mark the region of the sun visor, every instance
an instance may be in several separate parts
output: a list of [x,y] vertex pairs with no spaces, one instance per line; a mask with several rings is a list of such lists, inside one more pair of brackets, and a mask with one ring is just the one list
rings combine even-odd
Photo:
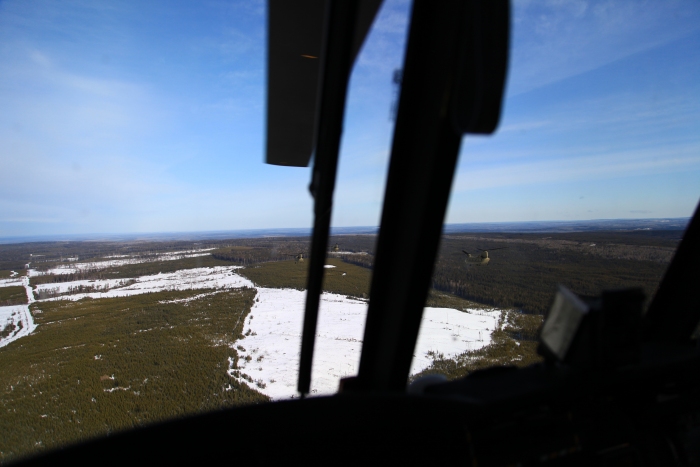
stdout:
[[[316,122],[317,100],[321,83],[321,69],[326,16],[326,0],[268,0],[268,43],[266,163],[276,165],[302,167],[308,166],[314,149],[314,137]],[[353,58],[357,55],[381,4],[381,0],[361,0],[359,4],[359,9],[353,46]]]

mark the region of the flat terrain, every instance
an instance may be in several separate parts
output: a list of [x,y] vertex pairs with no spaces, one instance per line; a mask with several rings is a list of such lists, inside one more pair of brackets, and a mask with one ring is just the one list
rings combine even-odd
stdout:
[[[293,256],[308,253],[308,237],[178,242],[50,242],[0,246],[0,358],[0,432],[11,434],[0,438],[0,463],[41,450],[170,418],[237,405],[294,397],[309,260],[296,263]],[[540,360],[536,352],[538,330],[558,284],[563,284],[580,294],[595,295],[608,288],[641,287],[651,297],[673,255],[682,231],[659,231],[505,234],[450,234],[443,237],[412,366],[412,377],[438,372],[454,379],[493,365],[528,365]],[[312,393],[335,393],[340,378],[357,373],[374,258],[375,235],[344,235],[331,238],[330,245],[339,244],[338,252],[328,252],[312,378]],[[469,266],[462,250],[479,253],[479,249],[492,249],[489,266]]]
[[[178,245],[174,251],[141,251],[126,255],[88,244],[95,257],[89,261],[77,256],[56,260],[46,248],[42,256],[31,256],[30,270],[9,270],[0,283],[1,296],[16,304],[0,308],[3,328],[0,337],[0,403],[7,415],[0,420],[0,431],[13,435],[0,437],[0,463],[46,448],[50,448],[166,419],[232,406],[295,397],[298,359],[308,261],[295,263],[286,252],[299,250],[298,238],[289,244],[281,240],[258,240],[259,245],[198,248],[194,245]],[[371,269],[343,262],[341,255],[334,255],[327,260],[312,380],[313,394],[335,393],[340,378],[357,372],[367,306]],[[430,367],[437,356],[448,358],[489,346],[503,312],[442,292],[433,292],[428,302],[412,368],[414,374]],[[245,257],[231,258],[242,251]]]
[[31,307],[38,328],[34,333],[0,349],[0,390],[3,414],[0,418],[0,459],[46,447],[52,447],[169,418],[241,404],[267,401],[267,397],[229,378],[225,372],[230,358],[237,361],[236,350],[230,345],[242,335],[243,323],[256,296],[253,288],[221,291],[196,298],[200,291],[172,291],[109,299],[45,302]]

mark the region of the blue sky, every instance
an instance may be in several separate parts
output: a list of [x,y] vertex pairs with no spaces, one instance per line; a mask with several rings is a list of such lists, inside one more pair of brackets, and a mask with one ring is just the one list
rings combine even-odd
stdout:
[[[313,205],[307,191],[310,169],[264,165],[265,4],[260,2],[119,2],[0,0],[0,236],[220,230],[311,226]],[[700,197],[700,2],[693,0],[646,1],[630,0],[588,1],[514,1],[512,52],[503,117],[499,131],[491,137],[465,136],[446,221],[451,223],[619,218],[678,217],[691,215]],[[401,67],[410,3],[387,0],[357,61],[351,82],[335,200],[334,226],[376,225],[379,219],[393,126],[389,116],[393,99],[392,70]]]

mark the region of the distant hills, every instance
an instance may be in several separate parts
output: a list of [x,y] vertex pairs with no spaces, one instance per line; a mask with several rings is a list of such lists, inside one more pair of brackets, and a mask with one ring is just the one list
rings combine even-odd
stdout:
[[[664,230],[684,230],[689,222],[689,217],[682,218],[636,219],[610,219],[571,221],[538,221],[446,224],[443,229],[444,233],[490,233],[501,232],[505,233],[570,232],[605,231]],[[118,234],[77,234],[0,237],[0,244],[34,242],[75,241],[188,241],[236,238],[291,237],[311,236],[311,228],[279,228],[277,229],[258,229],[192,232],[173,232]],[[349,235],[376,234],[379,227],[361,226],[359,227],[332,227],[331,235]]]
[[623,231],[646,230],[685,230],[690,220],[689,216],[684,218],[646,219],[609,219],[574,221],[541,221],[519,222],[493,223],[449,224],[442,229],[446,233],[477,232],[501,232],[526,233],[549,232],[553,233],[599,231]]

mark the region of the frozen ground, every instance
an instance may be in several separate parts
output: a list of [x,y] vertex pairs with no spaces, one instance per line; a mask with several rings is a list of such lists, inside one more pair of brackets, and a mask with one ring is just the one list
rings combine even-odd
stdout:
[[[257,300],[245,324],[244,333],[249,335],[237,342],[244,350],[239,349],[238,369],[230,368],[228,373],[245,383],[244,373],[253,380],[251,386],[274,399],[283,399],[297,396],[296,390],[301,333],[306,292],[287,289],[271,289],[259,288]],[[346,298],[340,295],[323,293],[321,303],[312,370],[312,394],[331,394],[337,391],[340,378],[357,374],[367,308],[366,302]],[[411,374],[416,373],[427,367],[431,362],[428,352],[439,352],[446,356],[453,356],[468,350],[475,350],[490,343],[490,334],[498,322],[500,310],[466,312],[443,308],[426,308],[418,339]]]

